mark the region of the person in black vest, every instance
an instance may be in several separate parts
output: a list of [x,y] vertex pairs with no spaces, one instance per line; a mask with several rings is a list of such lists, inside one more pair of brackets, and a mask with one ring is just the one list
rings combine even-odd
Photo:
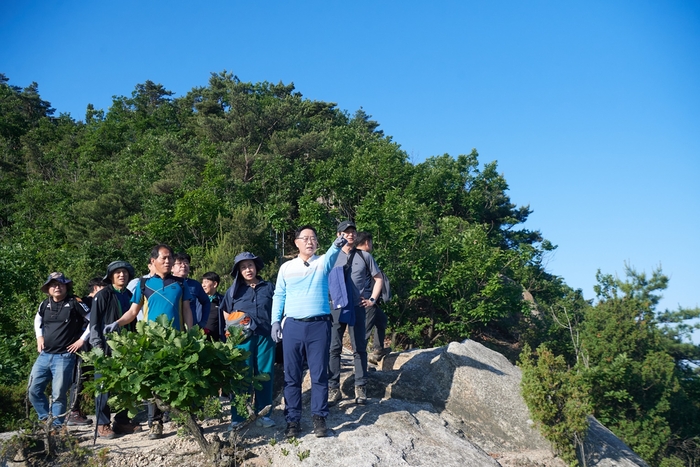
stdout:
[[[84,330],[89,311],[79,298],[72,295],[72,281],[59,272],[52,272],[40,290],[50,296],[40,304],[34,321],[34,325],[39,355],[32,368],[28,391],[29,400],[36,411],[41,422],[49,419],[49,410],[51,410],[52,424],[56,427],[62,426],[66,415],[67,392],[72,382],[73,371],[76,363],[76,352],[81,350],[89,334],[89,329]],[[52,387],[52,403],[50,408],[45,391],[50,382]]]
[[[127,284],[135,275],[134,268],[126,261],[114,261],[109,264],[104,280],[108,285],[97,293],[93,299],[90,315],[91,324],[90,341],[91,346],[102,349],[107,355],[111,355],[111,349],[106,343],[104,332],[105,324],[111,323],[119,319],[130,306],[132,294],[127,288]],[[110,427],[111,412],[107,402],[109,396],[106,392],[96,395],[96,416],[98,425],[97,432],[98,436],[107,439],[112,439],[117,434],[130,434],[142,431],[140,424],[132,423],[126,410],[120,411],[115,415],[114,424]],[[95,379],[99,378],[100,374],[95,374]]]

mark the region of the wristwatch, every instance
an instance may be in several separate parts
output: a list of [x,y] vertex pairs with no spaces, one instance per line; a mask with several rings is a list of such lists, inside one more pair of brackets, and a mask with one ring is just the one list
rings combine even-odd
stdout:
[[375,299],[371,297],[368,299],[371,303],[375,304],[373,303],[375,303]]

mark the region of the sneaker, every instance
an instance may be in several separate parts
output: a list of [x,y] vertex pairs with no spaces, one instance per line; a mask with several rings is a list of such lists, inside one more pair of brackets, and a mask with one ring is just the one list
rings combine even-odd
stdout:
[[104,425],[99,425],[97,431],[100,438],[108,439],[112,439],[116,436],[114,431],[110,428],[110,425],[106,424]]
[[270,417],[264,416],[263,417],[259,417],[256,421],[256,425],[259,427],[267,428],[275,426],[275,422]]
[[323,417],[317,415],[313,415],[313,431],[316,437],[327,437],[328,435],[326,423],[326,419]]
[[142,431],[140,424],[136,423],[129,422],[125,423],[121,423],[113,422],[113,431],[118,434],[130,434],[137,433]]
[[289,439],[298,437],[301,433],[300,423],[298,422],[288,422],[287,425],[285,432],[285,436],[288,440]]
[[328,405],[330,406],[334,405],[341,400],[342,400],[342,396],[341,392],[339,388],[331,388],[329,389],[328,398]]
[[148,438],[151,439],[158,439],[162,438],[163,434],[163,427],[162,423],[157,422],[152,424]]
[[355,402],[358,404],[366,404],[367,400],[366,391],[366,389],[364,385],[362,386],[355,386]]
[[79,411],[72,411],[67,418],[67,426],[83,426],[92,424],[93,422],[92,420],[86,417]]
[[230,431],[234,431],[239,428],[242,424],[242,422],[240,421],[232,421],[229,425],[227,431],[232,432]]

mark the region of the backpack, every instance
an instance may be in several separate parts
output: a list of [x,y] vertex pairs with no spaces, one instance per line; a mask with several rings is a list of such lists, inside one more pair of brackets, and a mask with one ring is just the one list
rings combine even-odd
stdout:
[[[388,302],[392,299],[390,284],[388,277],[384,273],[380,268],[379,272],[383,280],[381,293],[380,298],[383,302]],[[362,250],[356,250],[365,263],[368,274],[370,274],[371,269],[369,263],[367,259],[364,255]]]
[[[80,298],[76,296],[69,296],[67,301],[71,307],[71,311],[70,318],[76,325],[80,325],[84,329],[89,322],[89,321],[86,317],[79,315],[76,311],[75,303],[88,313],[90,311]],[[49,305],[50,298],[43,300],[40,306],[38,312],[42,319],[43,320],[46,311]]]

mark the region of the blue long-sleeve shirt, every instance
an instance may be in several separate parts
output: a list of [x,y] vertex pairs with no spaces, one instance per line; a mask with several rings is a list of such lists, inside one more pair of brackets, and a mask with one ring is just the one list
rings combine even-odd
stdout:
[[328,276],[335,263],[341,249],[332,244],[325,255],[319,256],[314,255],[305,263],[301,258],[297,257],[283,264],[278,273],[272,305],[272,323],[281,321],[283,315],[299,319],[322,315],[331,313],[328,298]]

